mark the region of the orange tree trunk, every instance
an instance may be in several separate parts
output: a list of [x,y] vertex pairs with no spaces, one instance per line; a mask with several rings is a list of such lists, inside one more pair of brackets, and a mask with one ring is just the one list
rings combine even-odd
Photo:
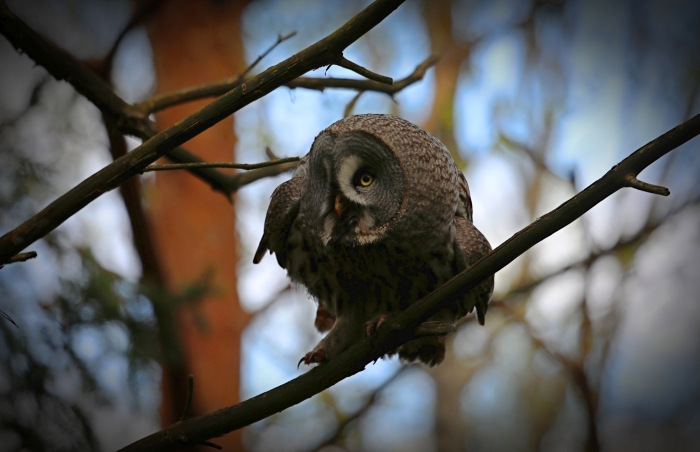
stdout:
[[[211,290],[196,302],[180,306],[174,314],[174,324],[181,352],[179,363],[173,366],[164,365],[164,373],[176,367],[194,375],[194,395],[189,416],[201,415],[239,402],[240,337],[248,318],[239,306],[236,287],[237,246],[233,206],[220,194],[185,171],[157,172],[156,183],[146,193],[147,206],[157,252],[162,265],[165,285],[170,293],[181,293],[207,275]],[[241,13],[245,2],[233,1],[229,2],[173,0],[164,3],[148,25],[152,44],[159,93],[214,81],[240,73],[245,68],[240,31]],[[235,140],[232,121],[226,119],[185,144],[188,149],[208,161],[232,161]],[[168,425],[177,421],[187,393],[186,379],[178,384],[181,389],[170,387],[176,382],[164,374],[163,385],[162,423]],[[155,115],[159,126],[163,129],[202,107],[208,101],[201,101],[171,108]],[[241,450],[240,434],[235,432],[215,441],[227,450]]]

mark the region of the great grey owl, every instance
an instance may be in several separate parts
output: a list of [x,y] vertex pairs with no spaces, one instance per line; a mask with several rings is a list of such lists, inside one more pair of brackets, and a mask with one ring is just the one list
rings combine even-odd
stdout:
[[[268,250],[276,255],[279,265],[286,269],[292,281],[303,284],[319,304],[315,325],[321,331],[331,330],[300,362],[322,363],[336,356],[365,335],[372,335],[390,316],[408,307],[492,250],[489,243],[472,222],[472,205],[467,181],[442,143],[427,132],[407,121],[391,115],[368,114],[348,117],[333,124],[319,134],[289,181],[282,184],[274,191],[266,216],[263,236],[253,262],[258,263]],[[469,292],[462,300],[436,314],[431,320],[453,323],[476,307],[478,319],[482,325],[493,288],[492,277]],[[396,350],[402,359],[436,365],[444,359],[444,335],[411,340]]]

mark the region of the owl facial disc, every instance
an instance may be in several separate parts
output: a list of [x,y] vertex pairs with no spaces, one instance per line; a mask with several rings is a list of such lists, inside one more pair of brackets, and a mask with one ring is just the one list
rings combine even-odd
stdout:
[[310,173],[319,176],[313,179],[308,189],[316,191],[317,206],[309,205],[310,209],[318,211],[320,224],[319,237],[325,246],[332,242],[353,246],[370,243],[380,238],[382,234],[378,228],[391,220],[398,211],[401,204],[404,180],[401,166],[393,152],[380,140],[374,136],[364,132],[354,131],[335,136],[331,135],[319,136],[312,150],[310,162]]

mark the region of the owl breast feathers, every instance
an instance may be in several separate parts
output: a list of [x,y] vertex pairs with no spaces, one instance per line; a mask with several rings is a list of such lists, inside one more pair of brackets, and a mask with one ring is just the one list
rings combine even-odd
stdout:
[[[253,260],[257,264],[269,249],[294,282],[304,285],[319,304],[316,325],[321,331],[330,330],[315,348],[301,359],[306,363],[321,363],[333,358],[365,335],[372,335],[387,319],[420,299],[491,251],[488,241],[472,223],[472,207],[467,181],[443,144],[433,136],[408,121],[389,115],[357,115],[338,121],[320,133],[290,180],[280,185],[273,193],[265,222],[264,233]],[[452,324],[475,308],[482,325],[494,284],[491,276],[453,305],[436,314],[431,320]],[[444,337],[434,336],[409,341],[396,351],[402,359],[436,365],[445,357]]]

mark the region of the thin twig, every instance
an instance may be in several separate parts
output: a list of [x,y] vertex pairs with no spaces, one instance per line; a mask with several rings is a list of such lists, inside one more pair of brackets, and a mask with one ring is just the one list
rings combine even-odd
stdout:
[[173,170],[200,168],[229,168],[246,170],[250,170],[268,167],[293,162],[297,162],[301,159],[298,157],[290,157],[254,164],[246,164],[230,162],[213,162],[195,163],[173,164],[169,164],[151,165],[144,168],[142,172]]
[[241,80],[253,70],[262,59],[263,59],[270,53],[278,46],[285,41],[291,38],[297,34],[295,30],[286,35],[279,34],[276,42],[274,43],[254,60],[238,77]]
[[193,395],[194,376],[190,374],[188,377],[188,389],[186,402],[181,416],[180,421],[186,420],[191,406]]
[[700,115],[697,115],[634,152],[597,181],[553,211],[541,217],[475,263],[472,267],[459,274],[430,294],[387,321],[372,339],[364,338],[327,363],[314,368],[305,374],[276,388],[233,406],[171,426],[122,449],[123,451],[176,450],[182,446],[171,438],[188,438],[194,442],[216,437],[251,424],[298,403],[316,394],[342,380],[363,370],[367,364],[378,359],[414,337],[416,327],[456,299],[461,299],[474,287],[507,265],[534,245],[568,225],[606,198],[626,186],[625,178],[631,174],[635,176],[661,157],[700,133]]
[[356,104],[360,97],[364,92],[365,91],[358,91],[357,93],[346,106],[344,110],[344,117],[349,117],[351,114]]
[[115,55],[122,41],[127,34],[136,27],[144,22],[158,10],[164,0],[145,0],[137,3],[135,12],[129,21],[114,41],[110,49],[102,60],[92,65],[96,67],[99,73],[108,77],[111,71]]
[[14,325],[19,329],[19,327],[15,322],[8,314],[1,310],[0,311],[0,316],[1,316],[8,321]]
[[264,178],[273,177],[294,169],[298,166],[299,161],[291,161],[293,162],[283,163],[236,174],[232,176],[231,187],[235,192],[241,187],[247,185]]
[[380,83],[390,85],[394,83],[392,78],[375,73],[347,59],[342,55],[332,64],[342,67],[358,74],[370,80],[373,80]]
[[331,437],[310,449],[312,452],[334,444],[340,439],[346,427],[354,421],[363,417],[374,405],[377,399],[396,379],[410,368],[405,366],[398,369],[392,376],[388,378],[378,387],[373,390],[370,395],[360,408],[350,415],[342,418],[336,427],[334,432]]

